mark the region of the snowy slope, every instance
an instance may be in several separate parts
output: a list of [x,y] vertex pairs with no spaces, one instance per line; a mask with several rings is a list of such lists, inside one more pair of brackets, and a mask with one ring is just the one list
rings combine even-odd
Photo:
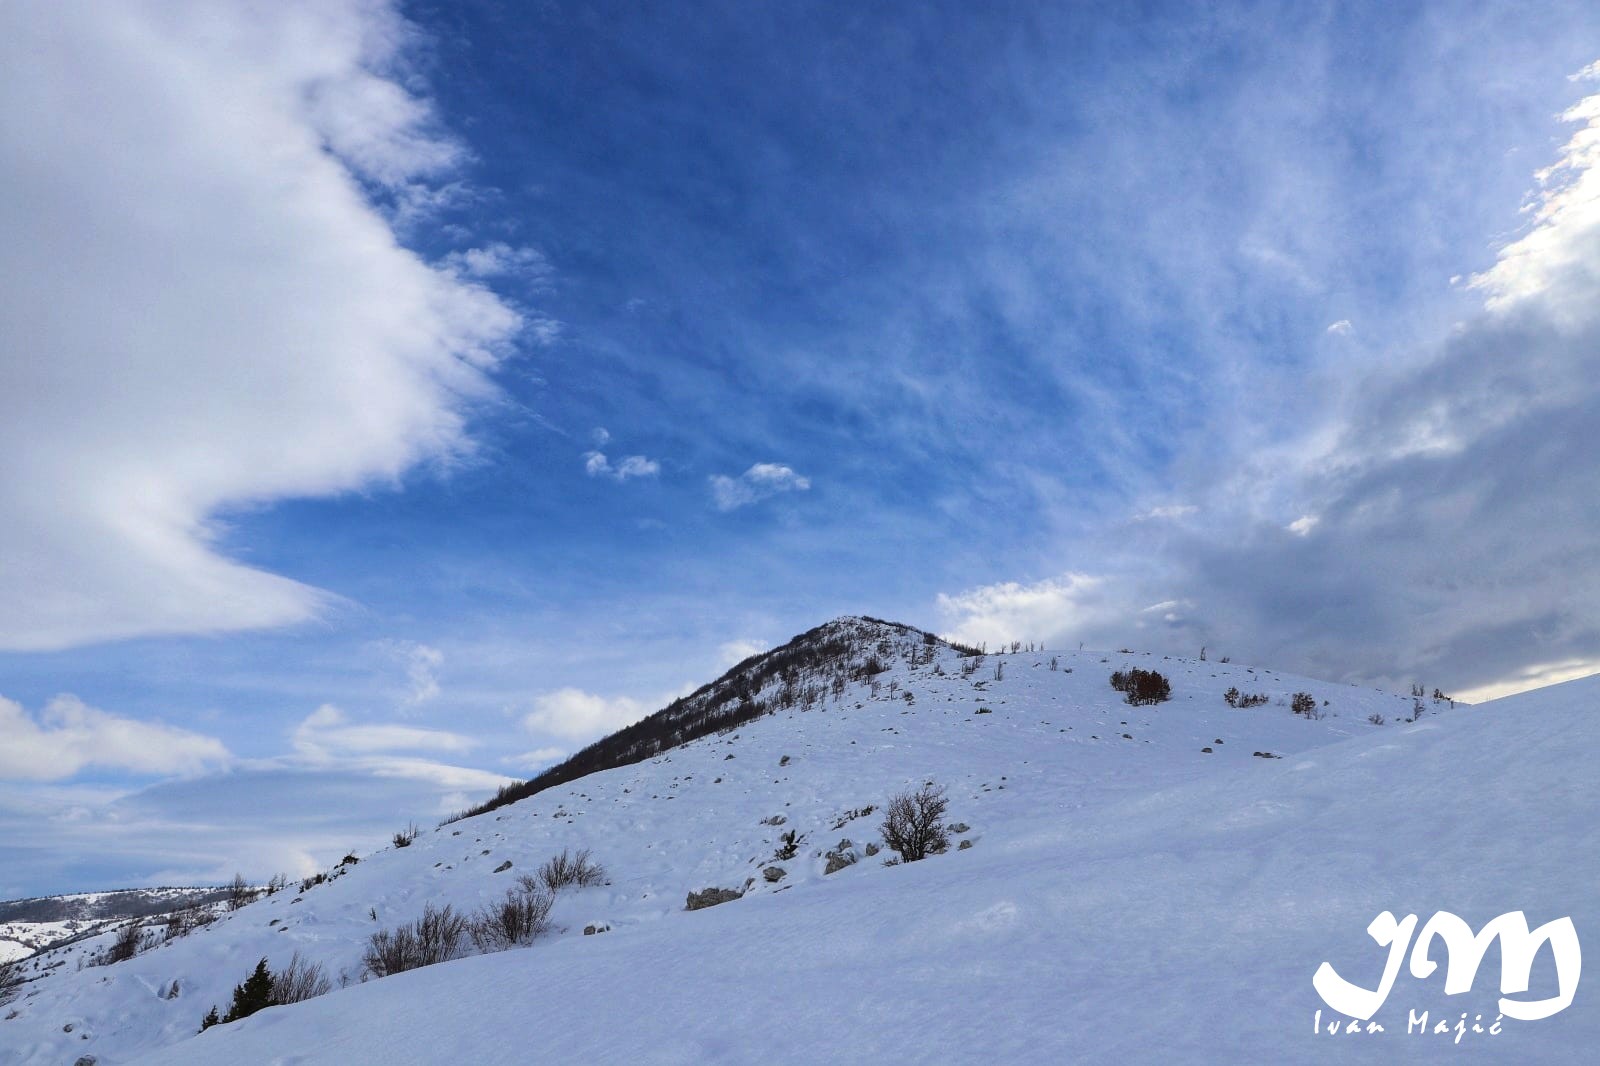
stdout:
[[[151,1062],[527,1061],[544,1049],[574,1061],[836,1060],[1019,1061],[1354,1057],[1378,1061],[1461,1050],[1403,1043],[1404,1035],[1313,1037],[1311,972],[1326,958],[1354,976],[1379,965],[1364,928],[1380,910],[1454,910],[1476,925],[1518,907],[1538,921],[1571,913],[1580,930],[1594,926],[1595,804],[1583,752],[1597,739],[1585,710],[1598,691],[1580,686],[1398,724],[1411,699],[1218,664],[1084,653],[992,655],[968,678],[955,651],[884,629],[889,669],[806,712],[795,708],[421,836],[410,848],[380,852],[301,896],[285,892],[115,967],[58,970],[31,985],[0,1030],[0,1062],[65,1062],[92,1052],[103,1066],[149,1053]],[[362,943],[371,932],[416,917],[427,900],[476,907],[563,846],[590,847],[612,874],[609,887],[566,892],[556,905],[558,932],[528,949],[464,960],[352,987],[188,1038],[260,956],[279,966],[296,949],[357,982]],[[950,786],[951,820],[969,824],[973,848],[887,869],[881,855],[826,877],[821,853],[848,837],[858,848],[875,838],[878,814],[841,822],[851,812],[929,778]],[[1600,1035],[1582,994],[1573,1009],[1545,1022],[1510,1026],[1490,1051],[1553,1061]],[[1129,708],[1106,682],[1123,665],[1157,667],[1174,682],[1172,702]],[[1481,996],[1444,998],[1440,979],[1398,986],[1390,1002],[1443,1011],[1493,1009],[1492,975],[1480,979]],[[784,829],[804,833],[801,851],[776,885],[761,876]],[[683,912],[687,891],[750,885],[746,898],[706,911]],[[1301,689],[1328,703],[1321,722],[1294,716],[1283,703]],[[1220,696],[1229,686],[1273,696],[1268,705],[1235,711]]]

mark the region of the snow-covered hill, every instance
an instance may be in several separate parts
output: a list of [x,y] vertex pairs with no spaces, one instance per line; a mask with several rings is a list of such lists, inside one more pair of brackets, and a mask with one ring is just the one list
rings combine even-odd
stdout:
[[0,902],[0,962],[27,957],[42,949],[84,936],[130,918],[148,919],[164,915],[186,905],[216,902],[225,898],[229,890],[225,888],[160,887],[71,894]]
[[[1600,1018],[1582,994],[1565,1013],[1463,1040],[1405,1034],[1407,1009],[1496,1014],[1495,952],[1469,995],[1444,996],[1442,972],[1425,981],[1402,976],[1381,1015],[1386,1034],[1316,1035],[1311,974],[1327,959],[1353,980],[1374,985],[1383,959],[1364,930],[1378,913],[1458,913],[1476,928],[1502,912],[1523,909],[1534,924],[1570,914],[1580,933],[1596,927],[1595,683],[1580,682],[1475,708],[1434,705],[1414,724],[1412,699],[1231,665],[1113,653],[1021,652],[975,659],[905,628],[845,618],[849,662],[771,676],[750,698],[779,709],[738,726],[422,834],[411,846],[372,854],[305,892],[281,892],[115,966],[76,968],[95,944],[65,948],[54,971],[28,984],[0,1023],[0,1062],[194,1062],[374,1062],[1031,1061],[1279,1061],[1443,1059],[1475,1050],[1502,1061],[1578,1061],[1600,1036]],[[560,894],[554,931],[531,946],[360,983],[360,958],[369,935],[417,917],[428,902],[475,909],[560,849],[585,847],[608,868],[609,884]],[[890,795],[929,780],[947,786],[962,849],[896,867],[866,854]],[[263,957],[280,967],[296,950],[351,986],[194,1035],[203,1016]],[[1173,684],[1170,702],[1132,708],[1107,683],[1113,669],[1157,668]],[[741,900],[687,913],[685,894],[711,886],[745,891]],[[826,857],[847,839],[860,862],[828,875]],[[1266,694],[1267,703],[1239,710],[1223,700],[1226,690]],[[1319,720],[1290,712],[1295,692],[1311,693]],[[787,831],[801,836],[794,860],[773,858]]]

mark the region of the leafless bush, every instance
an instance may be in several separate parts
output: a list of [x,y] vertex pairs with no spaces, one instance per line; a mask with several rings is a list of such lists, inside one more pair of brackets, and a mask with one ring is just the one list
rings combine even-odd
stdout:
[[943,820],[948,804],[943,787],[926,782],[920,789],[899,793],[890,800],[880,829],[888,846],[908,862],[921,860],[929,854],[944,850],[949,844]]
[[1376,726],[1381,726],[1385,724],[1385,717],[1379,713],[1373,713],[1368,716],[1367,722]]
[[112,945],[105,950],[100,960],[103,965],[108,965],[133,958],[139,951],[142,945],[142,935],[139,922],[135,920],[119,928]]
[[12,960],[0,961],[0,1004],[5,1004],[17,996],[23,983],[22,969],[19,962]]
[[236,874],[228,889],[227,905],[229,910],[236,910],[241,908],[254,900],[257,894],[256,890],[247,883],[241,874]]
[[385,930],[372,934],[363,956],[363,974],[381,977],[458,958],[463,952],[468,923],[465,916],[457,914],[449,904],[437,909],[428,903],[422,916],[414,922],[391,931]]
[[477,912],[470,923],[470,935],[480,951],[489,952],[527,945],[547,929],[554,897],[537,878],[524,876],[519,879],[518,888],[507,891],[504,899],[487,905]]
[[181,907],[169,913],[166,917],[165,938],[170,940],[187,934],[216,920],[217,915],[210,904],[197,901]]
[[274,1005],[292,1004],[318,997],[331,990],[331,982],[322,965],[305,959],[296,950],[287,966],[282,970],[273,974],[271,1000]]
[[592,887],[602,884],[605,879],[604,868],[592,859],[589,849],[580,849],[575,854],[564,849],[560,854],[549,859],[539,868],[538,875],[546,888],[553,894],[570,885],[581,887]]
[[419,831],[416,825],[413,823],[408,825],[406,829],[393,834],[393,844],[396,849],[410,846],[418,836]]

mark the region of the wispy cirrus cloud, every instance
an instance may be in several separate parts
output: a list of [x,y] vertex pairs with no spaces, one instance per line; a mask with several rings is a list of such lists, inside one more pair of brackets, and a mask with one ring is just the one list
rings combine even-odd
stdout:
[[[1527,227],[1469,281],[1483,305],[1395,367],[1369,372],[1354,403],[1330,409],[1332,423],[1272,464],[1246,464],[1229,479],[1185,486],[1185,493],[1213,501],[1201,519],[1171,532],[1142,531],[1136,543],[1088,542],[1082,547],[1105,564],[1092,577],[991,585],[939,600],[959,635],[997,640],[1038,638],[1109,643],[1142,639],[1166,650],[1220,647],[1317,676],[1395,684],[1440,677],[1462,690],[1500,694],[1600,662],[1600,551],[1591,532],[1600,525],[1600,475],[1587,428],[1600,424],[1600,383],[1592,372],[1600,341],[1600,94],[1568,108],[1563,119],[1576,126],[1555,164],[1538,172]],[[1151,630],[1145,604],[1171,600],[1187,605]]]
[[332,705],[324,704],[295,726],[290,738],[294,751],[301,756],[322,760],[344,756],[413,751],[440,753],[464,753],[478,746],[478,741],[458,733],[391,723],[353,723],[344,712]]

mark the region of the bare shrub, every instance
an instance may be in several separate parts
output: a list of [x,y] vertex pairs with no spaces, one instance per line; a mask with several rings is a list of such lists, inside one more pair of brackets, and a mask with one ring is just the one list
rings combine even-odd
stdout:
[[245,880],[241,874],[237,874],[228,887],[227,905],[229,910],[237,910],[251,902],[256,898],[257,893]]
[[944,787],[928,783],[916,790],[899,793],[890,800],[880,829],[888,846],[899,854],[904,861],[917,861],[948,847],[948,836],[942,820],[948,805]]
[[593,887],[604,883],[605,875],[604,868],[592,859],[589,849],[580,849],[574,854],[565,849],[561,853],[548,860],[539,868],[538,877],[552,894],[569,885],[579,887]]
[[414,922],[391,931],[385,930],[372,934],[363,955],[363,975],[381,977],[450,960],[462,956],[467,929],[467,917],[456,913],[449,904],[437,909],[431,903],[426,905],[422,916]]
[[305,959],[296,950],[286,968],[273,974],[271,1000],[273,1005],[292,1004],[318,997],[331,990],[331,982],[322,965]]
[[469,932],[479,950],[485,952],[499,951],[529,944],[547,929],[554,896],[535,877],[523,876],[517,888],[508,890],[502,900],[486,905],[475,914],[470,924]]
[[1385,724],[1385,717],[1379,713],[1373,713],[1368,716],[1367,721],[1371,724],[1377,726],[1381,726]]
[[115,940],[103,953],[100,960],[104,966],[134,958],[142,946],[142,934],[138,921],[132,921],[118,929]]
[[413,823],[405,829],[393,835],[393,844],[396,849],[410,846],[418,836],[419,831],[417,826]]
[[1308,692],[1296,692],[1291,698],[1291,709],[1293,713],[1315,720],[1322,717],[1315,698]]
[[176,909],[165,916],[165,938],[169,940],[186,935],[193,930],[214,920],[215,916],[210,907],[196,902]]
[[15,998],[19,992],[24,981],[20,964],[16,960],[0,961],[0,1004],[4,1004]]

